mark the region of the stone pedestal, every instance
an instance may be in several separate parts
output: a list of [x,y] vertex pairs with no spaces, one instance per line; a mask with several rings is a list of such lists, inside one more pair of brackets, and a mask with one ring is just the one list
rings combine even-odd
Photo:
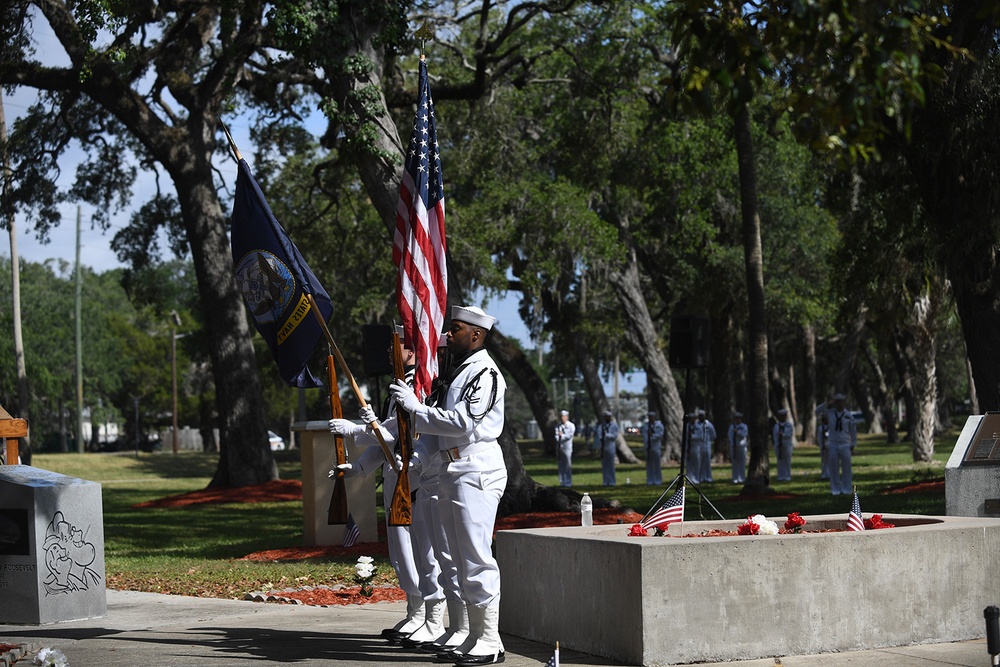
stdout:
[[71,477],[29,466],[0,466],[0,619],[0,623],[38,624],[103,617],[107,612],[102,497],[100,484]]
[[984,415],[969,416],[946,465],[945,474],[946,511],[949,516],[1000,517],[1000,462],[986,454],[983,461],[970,463],[970,451],[983,442],[994,440],[997,434],[989,433],[979,433],[981,426],[985,426]]
[[[496,542],[502,582],[500,631],[513,635],[646,667],[880,648],[918,643],[960,641],[984,636],[983,609],[1000,599],[1000,583],[995,575],[1000,544],[1000,520],[983,518],[884,515],[896,528],[858,532],[825,532],[777,535],[680,538],[627,536],[629,526],[620,525],[497,531]],[[671,523],[669,535],[698,534],[715,529],[735,531],[741,520]],[[808,530],[845,529],[846,514],[806,516]],[[786,517],[770,517],[780,524]]]
[[[327,475],[336,463],[335,441],[326,421],[307,421],[294,424],[292,430],[300,433],[301,443],[302,483],[305,545],[342,545],[345,525],[327,525],[328,509],[334,483]],[[357,542],[378,542],[376,506],[375,479],[373,475],[346,478],[346,486],[349,512],[361,531]],[[354,438],[344,437],[349,461],[355,460],[364,449],[355,446]]]

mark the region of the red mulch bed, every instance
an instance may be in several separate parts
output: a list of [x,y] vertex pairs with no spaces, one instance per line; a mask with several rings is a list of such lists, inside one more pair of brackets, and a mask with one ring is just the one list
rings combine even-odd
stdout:
[[247,503],[293,501],[302,499],[302,485],[300,480],[274,480],[263,484],[231,488],[216,487],[162,498],[133,505],[134,508],[159,508],[182,507],[210,503]]

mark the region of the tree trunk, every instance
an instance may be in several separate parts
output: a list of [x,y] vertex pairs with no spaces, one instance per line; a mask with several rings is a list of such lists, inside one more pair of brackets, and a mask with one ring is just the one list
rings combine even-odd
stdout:
[[803,325],[802,331],[804,355],[804,403],[800,416],[803,426],[802,440],[807,443],[815,445],[816,441],[818,399],[817,395],[816,342],[815,329],[811,322]]
[[635,251],[630,246],[626,264],[610,277],[628,324],[626,336],[634,350],[638,354],[647,373],[647,382],[655,386],[660,402],[658,409],[664,424],[664,442],[680,441],[682,431],[683,407],[675,381],[642,292]]
[[546,451],[554,451],[556,446],[554,430],[559,419],[549,393],[548,387],[536,371],[522,351],[494,328],[487,337],[487,349],[501,367],[508,372],[525,395],[542,435]]
[[910,344],[903,350],[912,369],[912,386],[915,402],[918,412],[912,435],[913,460],[919,462],[928,462],[932,460],[934,449],[934,435],[937,422],[936,333],[935,327],[936,305],[933,299],[927,295],[919,295],[915,299],[911,309],[908,329]]
[[739,171],[739,184],[741,204],[742,238],[744,247],[748,305],[749,368],[749,413],[746,420],[749,428],[750,452],[746,483],[743,490],[744,494],[761,493],[769,490],[769,454],[770,432],[768,426],[768,350],[767,327],[763,277],[763,261],[760,231],[760,220],[757,202],[757,186],[750,118],[747,106],[743,104],[734,120],[734,132]]
[[192,253],[201,306],[206,314],[205,325],[210,347],[220,435],[220,455],[218,467],[209,486],[246,486],[278,479],[277,467],[268,442],[264,408],[261,401],[261,389],[251,337],[249,318],[234,276],[225,219],[211,177],[210,152],[200,158],[194,156],[180,164],[170,165]]
[[884,429],[889,443],[895,443],[899,441],[899,437],[895,415],[895,396],[888,386],[885,375],[877,358],[868,347],[864,345],[863,350],[867,361],[877,381],[877,389],[879,412],[885,425]]

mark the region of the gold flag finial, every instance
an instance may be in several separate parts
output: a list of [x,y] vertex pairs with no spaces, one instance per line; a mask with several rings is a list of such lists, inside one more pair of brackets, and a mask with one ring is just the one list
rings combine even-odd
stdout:
[[414,37],[420,39],[420,45],[421,57],[423,57],[424,45],[426,40],[434,38],[434,33],[429,24],[424,22],[423,26],[414,33]]

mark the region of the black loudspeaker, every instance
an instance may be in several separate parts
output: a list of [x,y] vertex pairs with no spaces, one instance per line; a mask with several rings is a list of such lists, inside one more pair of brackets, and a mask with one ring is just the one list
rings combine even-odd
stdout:
[[363,360],[366,377],[393,375],[392,361],[389,350],[392,344],[392,327],[388,325],[371,324],[362,326],[363,348]]
[[671,321],[671,331],[669,345],[669,365],[674,368],[701,368],[710,366],[710,322],[708,318],[696,316],[674,316]]

